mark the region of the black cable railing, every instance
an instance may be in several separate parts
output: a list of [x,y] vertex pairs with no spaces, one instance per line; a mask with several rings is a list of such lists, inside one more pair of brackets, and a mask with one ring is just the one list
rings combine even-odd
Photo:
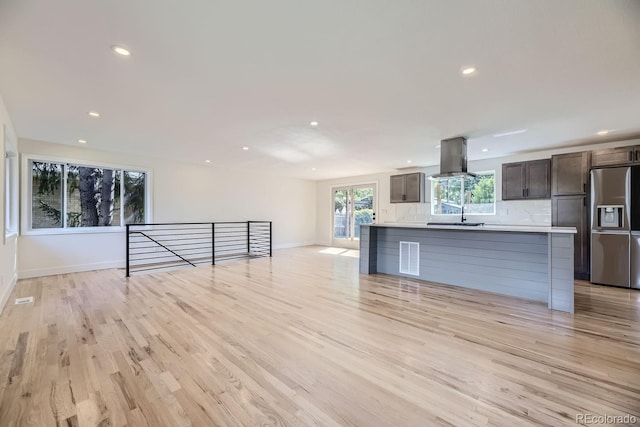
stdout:
[[217,262],[241,258],[270,257],[272,253],[272,223],[268,221],[246,221],[240,222],[176,223],[126,224],[126,276],[129,277],[132,273],[146,271],[207,264],[215,265]]

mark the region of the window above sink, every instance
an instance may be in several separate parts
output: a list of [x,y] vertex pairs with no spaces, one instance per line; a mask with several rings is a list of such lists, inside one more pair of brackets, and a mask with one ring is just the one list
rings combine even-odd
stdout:
[[431,215],[453,215],[460,216],[462,212],[462,206],[464,203],[464,211],[465,215],[491,215],[495,214],[495,171],[488,171],[486,172],[476,173],[476,177],[466,176],[435,178],[431,179]]

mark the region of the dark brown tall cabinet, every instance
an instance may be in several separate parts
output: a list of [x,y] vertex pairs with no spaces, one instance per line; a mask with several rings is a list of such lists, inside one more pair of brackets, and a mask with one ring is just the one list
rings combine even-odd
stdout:
[[589,232],[588,209],[589,175],[591,163],[591,152],[579,152],[552,156],[552,183],[551,187],[552,197],[552,226],[575,227],[577,231],[574,243],[574,273],[576,279],[589,279]]

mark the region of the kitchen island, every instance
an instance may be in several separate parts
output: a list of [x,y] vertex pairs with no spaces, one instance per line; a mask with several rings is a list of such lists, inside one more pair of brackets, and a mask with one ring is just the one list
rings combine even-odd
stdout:
[[490,225],[479,226],[399,224],[360,225],[360,274],[383,273],[450,285],[465,287],[533,300],[547,302],[550,309],[574,313],[574,235],[578,231],[571,227],[514,226]]

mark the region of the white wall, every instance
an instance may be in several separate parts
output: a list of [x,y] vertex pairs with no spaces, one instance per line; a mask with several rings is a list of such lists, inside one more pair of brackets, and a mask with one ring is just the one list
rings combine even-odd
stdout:
[[[3,239],[0,236],[0,313],[6,303],[16,281],[16,253],[17,239],[16,235],[11,235]],[[0,208],[0,231],[4,236],[5,212],[3,201],[5,200],[5,164],[4,159],[5,139],[5,129],[12,142],[17,143],[15,132],[2,99],[0,96],[0,135],[0,173]],[[17,179],[17,170],[15,178]]]
[[[430,167],[391,171],[372,175],[356,176],[317,182],[316,207],[317,205],[316,243],[322,245],[331,245],[332,198],[331,187],[375,182],[378,186],[378,197],[376,211],[377,223],[393,222],[404,223],[424,223],[434,220],[451,221],[454,216],[430,215],[431,206],[430,202],[431,192],[430,184],[427,179],[425,196],[427,203],[390,203],[390,176],[415,171],[425,172],[426,176],[439,173],[439,165]],[[473,161],[469,161],[468,168],[469,172],[495,171],[496,187],[496,215],[466,215],[471,221],[498,224],[521,225],[551,225],[551,200],[501,201],[502,163],[549,158],[555,154],[559,154],[630,145],[640,145],[640,140],[636,140],[620,141],[569,148],[534,152],[513,156]]]
[[[273,244],[275,249],[312,244],[315,240],[316,206],[316,187],[313,181],[270,176],[251,171],[235,170],[216,165],[199,165],[175,162],[165,159],[99,151],[83,146],[73,146],[21,139],[19,145],[21,156],[32,155],[110,164],[151,169],[152,183],[152,222],[173,222],[269,220],[273,221]],[[19,236],[18,257],[19,277],[31,277],[77,271],[124,266],[125,255],[125,232],[113,233],[23,235]],[[28,194],[23,182],[21,195]]]

